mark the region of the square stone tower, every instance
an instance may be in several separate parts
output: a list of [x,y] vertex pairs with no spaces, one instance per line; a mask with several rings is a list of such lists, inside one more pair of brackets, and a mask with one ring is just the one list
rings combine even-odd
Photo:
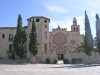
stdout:
[[77,21],[75,17],[73,20],[73,25],[71,26],[71,30],[72,32],[76,32],[80,34],[80,25],[77,25]]
[[27,36],[27,53],[28,51],[27,56],[29,60],[31,57],[31,55],[29,51],[29,46],[30,36],[32,25],[32,20],[34,19],[36,26],[37,35],[39,44],[38,49],[38,54],[36,56],[36,62],[42,62],[43,57],[42,59],[43,55],[41,54],[45,51],[48,51],[49,49],[49,27],[50,19],[42,16],[34,16],[32,17],[27,19],[28,23]]

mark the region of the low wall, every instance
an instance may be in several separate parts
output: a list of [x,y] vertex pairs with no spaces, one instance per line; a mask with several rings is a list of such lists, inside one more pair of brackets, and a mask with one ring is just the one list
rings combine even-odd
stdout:
[[[64,58],[67,59],[69,59],[70,63],[72,60],[72,58],[78,58],[76,59],[81,58],[83,59],[82,63],[85,64],[89,63],[94,64],[100,63],[100,56],[98,52],[94,53],[96,52],[92,52],[92,55],[91,56],[87,56],[84,52],[76,53],[77,52],[71,53],[68,51],[66,51],[65,55],[64,53]],[[57,58],[57,54],[54,50],[53,52],[44,52],[43,55],[43,61],[45,64],[46,58],[50,58],[50,62],[53,63],[54,59]]]

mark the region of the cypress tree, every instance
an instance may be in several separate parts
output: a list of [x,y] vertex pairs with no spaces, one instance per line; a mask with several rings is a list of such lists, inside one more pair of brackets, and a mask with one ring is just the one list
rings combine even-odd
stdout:
[[37,55],[38,51],[38,43],[37,36],[36,27],[34,19],[33,18],[32,25],[31,33],[29,45],[29,50],[31,54],[34,58],[34,64],[35,62],[35,55]]
[[100,26],[100,20],[98,14],[96,14],[96,20],[97,18],[96,27],[96,31],[97,41],[96,39],[97,43],[97,49],[100,55],[100,28],[99,30]]
[[85,53],[89,56],[91,56],[91,53],[93,49],[93,37],[92,37],[90,25],[88,17],[86,13],[86,10],[85,13],[85,35],[84,39],[85,47]]
[[17,25],[17,29],[16,34],[14,38],[13,45],[15,54],[20,57],[20,59],[24,57],[25,57],[26,51],[26,35],[25,31],[22,27],[22,18],[20,14],[19,13]]

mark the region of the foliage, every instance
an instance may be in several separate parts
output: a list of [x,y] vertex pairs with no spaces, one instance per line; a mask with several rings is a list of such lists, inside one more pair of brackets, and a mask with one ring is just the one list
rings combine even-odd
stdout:
[[10,59],[15,59],[15,54],[9,54],[8,57]]
[[46,58],[46,63],[49,64],[50,62],[50,58]]
[[78,52],[76,53],[80,52],[84,52],[85,50],[85,46],[84,42],[81,42],[79,45],[75,46],[75,52]]
[[68,59],[64,59],[63,62],[65,64],[69,64],[69,60]]
[[7,52],[8,54],[8,58],[11,59],[15,59],[15,55],[14,51],[9,51]]
[[54,60],[54,64],[57,64],[58,62],[58,58],[55,58]]
[[98,40],[97,47],[99,53],[100,55],[100,40]]
[[15,54],[20,57],[20,59],[24,57],[25,57],[26,53],[26,35],[25,31],[22,27],[22,18],[20,14],[19,13],[17,25],[17,29],[16,34],[14,38],[13,45]]
[[72,58],[72,64],[76,64],[77,59],[76,58]]
[[38,46],[37,35],[35,23],[34,18],[32,22],[32,23],[31,36],[30,36],[29,49],[30,53],[34,56],[37,55],[38,51]]
[[90,25],[88,17],[86,13],[86,10],[85,13],[85,35],[84,39],[85,47],[85,53],[89,56],[91,56],[91,53],[93,49],[93,37],[92,37]]
[[99,22],[100,24],[100,20],[98,14],[96,14],[96,18],[99,23],[96,23],[96,37],[97,35],[96,40],[97,44],[96,42],[97,45],[96,46],[99,53],[100,55],[100,29],[98,27],[100,26]]

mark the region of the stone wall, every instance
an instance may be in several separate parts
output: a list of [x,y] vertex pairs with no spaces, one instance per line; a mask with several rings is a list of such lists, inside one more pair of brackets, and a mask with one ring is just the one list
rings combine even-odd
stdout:
[[[72,58],[82,58],[83,60],[82,64],[86,64],[90,63],[93,64],[100,63],[100,55],[98,53],[92,52],[92,55],[91,56],[87,56],[84,52],[76,53],[75,52],[71,53],[68,51],[66,51],[65,55],[64,53],[64,58],[67,59],[69,59],[70,63],[72,60]],[[52,51],[54,52],[44,52],[43,55],[43,63],[45,63],[46,58],[50,58],[50,62],[53,63],[54,59],[58,57],[57,56],[56,51]]]
[[[8,58],[8,56],[7,52],[9,49],[9,44],[13,44],[13,41],[9,41],[9,34],[13,34],[13,38],[15,36],[16,32],[16,28],[10,27],[12,28],[8,28],[4,27],[6,28],[0,28],[0,57],[3,58]],[[5,38],[2,38],[2,34],[5,34]]]

